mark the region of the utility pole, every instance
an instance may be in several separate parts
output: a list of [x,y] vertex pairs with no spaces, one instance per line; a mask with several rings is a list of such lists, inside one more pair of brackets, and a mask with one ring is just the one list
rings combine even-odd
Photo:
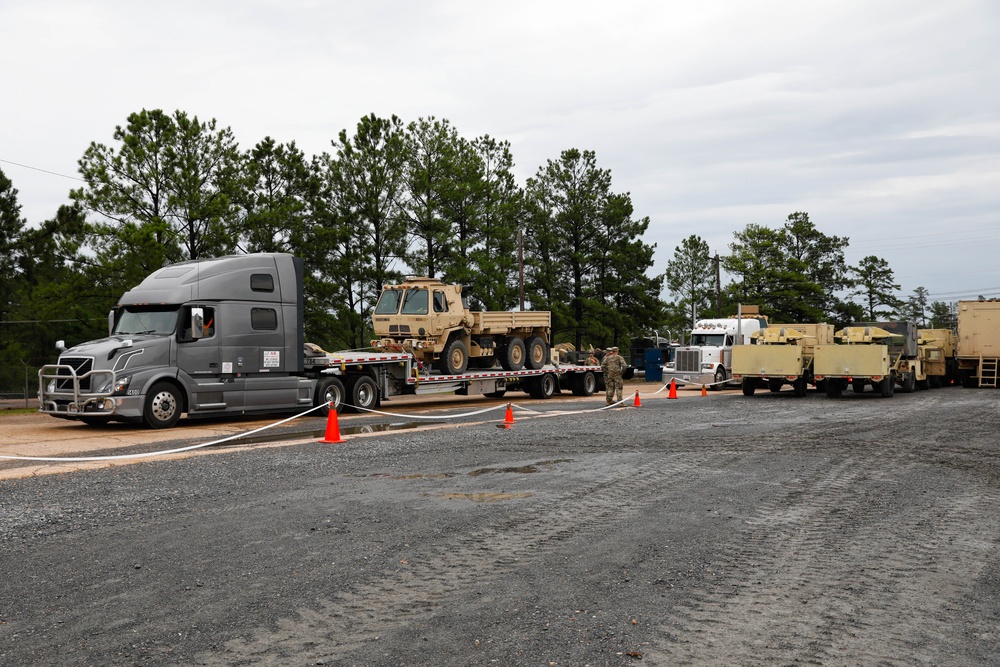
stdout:
[[718,253],[716,253],[713,259],[715,266],[716,296],[716,301],[717,317],[722,318],[721,295],[721,259]]

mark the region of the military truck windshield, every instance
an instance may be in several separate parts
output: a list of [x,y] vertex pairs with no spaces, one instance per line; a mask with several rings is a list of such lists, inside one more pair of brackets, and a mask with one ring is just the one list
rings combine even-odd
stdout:
[[720,347],[724,345],[725,341],[725,334],[721,333],[719,334],[693,334],[689,344],[692,346],[711,346]]
[[399,311],[399,306],[404,290],[394,289],[387,289],[382,292],[374,310],[374,314],[395,314]]
[[403,299],[401,314],[420,315],[424,315],[428,314],[428,293],[426,289],[408,289]]
[[123,309],[118,316],[113,332],[117,335],[127,335],[150,334],[170,335],[174,333],[177,323],[179,308],[175,307],[166,307],[130,306]]

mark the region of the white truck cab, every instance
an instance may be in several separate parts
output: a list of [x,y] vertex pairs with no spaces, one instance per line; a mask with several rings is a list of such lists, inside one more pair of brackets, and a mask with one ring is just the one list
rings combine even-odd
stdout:
[[697,321],[691,333],[690,344],[677,348],[673,361],[666,364],[663,370],[663,380],[667,384],[672,378],[687,384],[704,385],[716,391],[732,381],[731,351],[734,345],[750,344],[752,335],[767,326],[767,318],[759,315],[758,306],[741,306],[738,316],[733,318],[705,319]]

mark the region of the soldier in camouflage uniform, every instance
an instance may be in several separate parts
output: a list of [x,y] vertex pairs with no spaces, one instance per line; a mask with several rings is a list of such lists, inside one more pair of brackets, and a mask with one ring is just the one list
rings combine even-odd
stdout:
[[601,362],[601,366],[605,381],[606,389],[606,403],[609,405],[622,400],[623,386],[623,374],[626,368],[627,364],[623,357],[619,356],[617,347],[612,347],[604,356]]

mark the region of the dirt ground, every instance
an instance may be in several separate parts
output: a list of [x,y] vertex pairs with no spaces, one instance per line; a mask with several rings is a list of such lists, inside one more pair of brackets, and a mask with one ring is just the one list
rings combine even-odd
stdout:
[[[995,665],[1000,654],[1000,452],[1000,392],[952,387],[880,399],[873,394],[811,395],[679,392],[682,401],[643,395],[641,406],[602,410],[597,398],[527,402],[508,429],[496,413],[449,420],[446,415],[470,410],[465,404],[412,408],[441,418],[434,426],[349,436],[336,446],[305,439],[242,445],[206,455],[0,480],[0,664],[81,665]],[[129,426],[72,446],[86,427],[57,423],[29,436],[0,416],[4,453],[35,443],[49,451],[94,451],[106,437],[109,452],[189,444],[247,423],[200,424],[175,430],[165,442],[134,444],[149,433]],[[345,428],[402,419],[368,416],[344,418]]]

